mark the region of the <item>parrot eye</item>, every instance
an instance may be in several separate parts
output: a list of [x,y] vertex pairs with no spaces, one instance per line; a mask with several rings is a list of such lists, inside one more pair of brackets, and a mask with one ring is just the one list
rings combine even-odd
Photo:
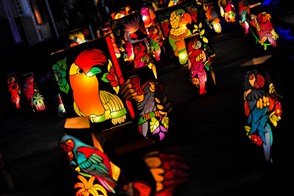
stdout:
[[80,74],[84,73],[83,72],[83,69],[79,69],[76,71]]

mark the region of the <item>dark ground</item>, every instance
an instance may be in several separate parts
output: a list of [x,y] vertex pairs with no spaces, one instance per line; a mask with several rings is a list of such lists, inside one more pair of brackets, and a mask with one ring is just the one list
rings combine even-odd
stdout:
[[[293,106],[293,94],[291,90],[293,85],[292,66],[294,62],[293,37],[291,41],[281,36],[277,43],[277,48],[269,48],[265,50],[255,43],[251,35],[245,35],[238,25],[227,25],[221,35],[212,34],[211,39],[216,55],[214,65],[216,77],[216,86],[209,92],[202,96],[197,95],[187,79],[187,73],[185,69],[176,67],[173,63],[159,65],[159,78],[164,84],[165,91],[173,105],[170,133],[165,142],[147,148],[180,154],[192,168],[189,172],[191,176],[190,181],[177,189],[175,195],[183,196],[220,195],[229,196],[254,194],[255,195],[266,195],[272,193],[277,193],[281,195],[291,192],[293,166],[291,161],[293,132],[291,126]],[[68,168],[64,163],[64,158],[63,154],[57,145],[59,138],[63,135],[65,118],[59,117],[53,105],[47,111],[36,114],[23,110],[16,111],[6,110],[10,106],[2,104],[0,140],[0,149],[5,162],[5,168],[11,175],[14,186],[9,192],[1,183],[0,194],[13,196],[34,195],[66,195],[71,186],[68,180],[70,179]],[[242,69],[240,65],[254,58],[266,55],[272,55],[262,66],[269,70],[277,90],[283,97],[282,102],[283,112],[282,119],[274,131],[274,142],[272,150],[274,164],[265,164],[262,149],[250,142],[246,136],[243,127],[244,123]],[[293,19],[293,15],[278,17],[276,25],[282,31],[293,27],[287,23]],[[147,149],[139,149],[137,155],[139,157],[144,155]],[[124,163],[123,159],[118,161]]]

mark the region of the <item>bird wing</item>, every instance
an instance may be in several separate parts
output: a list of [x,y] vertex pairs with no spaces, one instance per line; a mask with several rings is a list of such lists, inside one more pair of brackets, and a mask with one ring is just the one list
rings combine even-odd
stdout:
[[136,75],[132,76],[127,80],[126,81],[122,86],[120,93],[125,100],[130,100],[135,98],[136,96],[144,94],[144,93],[141,87],[140,81],[140,77]]
[[77,156],[81,155],[87,157],[83,161],[79,163],[79,165],[81,172],[95,176],[96,178],[101,184],[104,188],[111,192],[115,193],[114,187],[116,186],[116,182],[112,177],[112,173],[110,163],[106,155],[99,151],[94,149],[85,147],[85,148],[78,149]]
[[105,110],[105,117],[108,119],[112,119],[112,122],[115,126],[115,124],[119,124],[124,122],[126,118],[126,114],[127,112],[125,107],[122,101],[118,96],[107,91],[100,90],[99,95],[100,93],[100,98],[103,106]]

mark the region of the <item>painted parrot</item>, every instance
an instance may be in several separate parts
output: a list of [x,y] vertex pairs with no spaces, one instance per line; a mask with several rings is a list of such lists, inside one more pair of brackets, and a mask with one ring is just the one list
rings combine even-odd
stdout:
[[183,65],[187,63],[188,58],[185,43],[184,38],[190,35],[191,35],[191,31],[187,28],[187,24],[191,24],[192,20],[192,16],[183,9],[177,9],[170,14],[170,22],[171,28],[170,33],[168,39],[171,46],[174,52],[174,55],[179,58],[179,61],[181,65]]
[[20,98],[21,90],[16,77],[17,76],[11,75],[7,78],[8,89],[10,93],[11,97],[11,101],[14,103],[15,103],[16,108],[20,108]]
[[189,56],[188,67],[190,71],[191,75],[191,78],[190,78],[193,84],[197,86],[199,89],[199,94],[203,94],[206,93],[206,89],[207,75],[205,69],[205,65],[207,62],[207,58],[206,54],[202,48],[201,49],[202,43],[198,40],[197,39],[192,42],[189,42],[187,48]]
[[140,76],[134,75],[127,80],[122,86],[121,93],[125,100],[132,100],[136,102],[137,109],[139,112],[138,125],[139,131],[144,137],[148,137],[149,131],[153,134],[158,134],[160,140],[162,140],[167,132],[169,119],[168,114],[171,110],[170,104],[165,97],[162,99],[157,96],[158,92],[162,90],[159,83],[153,80],[146,81],[141,87]]
[[272,125],[277,127],[277,123],[281,118],[282,110],[281,105],[277,98],[274,86],[271,83],[269,86],[269,94],[264,90],[266,81],[264,76],[259,73],[259,72],[255,70],[249,72],[245,74],[245,80],[244,85],[245,89],[244,96],[244,102],[245,116],[247,117],[247,121],[245,127],[247,134],[252,141],[258,145],[263,145],[265,160],[268,162],[272,162],[271,155],[271,147],[273,142]]
[[218,3],[218,5],[220,9],[221,16],[225,18],[226,22],[235,22],[236,20],[236,15],[235,8],[233,2],[233,0],[219,0]]
[[[140,25],[142,24],[141,23],[140,16],[138,15],[131,20],[123,24],[124,26],[124,35],[125,47],[127,56],[127,60],[131,62],[132,60],[133,62],[134,58],[133,44],[138,42],[140,41],[147,40],[147,37],[144,33],[141,28],[145,26]],[[144,30],[145,32],[145,29]]]
[[247,34],[249,31],[249,22],[248,22],[250,14],[250,6],[248,2],[246,1],[248,0],[240,0],[238,4],[239,12],[238,11],[240,19],[239,22],[239,24],[243,27],[245,31],[244,33]]
[[222,28],[220,24],[220,19],[218,13],[217,13],[213,4],[206,4],[208,5],[204,5],[205,14],[206,18],[206,21],[210,28],[214,30],[217,33],[221,33],[222,29]]
[[134,55],[134,68],[137,69],[144,67],[147,67],[152,70],[153,73],[155,78],[157,78],[157,70],[155,65],[152,61],[150,57],[150,54],[148,53],[146,45],[144,41],[140,41],[142,42],[138,42],[133,45]]
[[100,66],[106,66],[108,62],[103,52],[97,49],[90,49],[84,51],[79,54],[75,61],[71,66],[69,72],[69,78],[71,87],[73,92],[74,106],[75,112],[80,116],[88,116],[92,123],[102,122],[106,120],[111,119],[113,124],[119,124],[125,121],[126,117],[126,109],[122,101],[118,96],[107,91],[99,90],[99,79],[95,76],[101,72]]
[[[259,42],[261,45],[265,45],[266,40],[267,41],[274,47],[276,47],[276,41],[279,37],[279,36],[274,29],[272,23],[270,22],[271,18],[271,16],[269,13],[263,12],[259,14],[258,13],[257,17],[253,15],[252,14],[252,18],[254,22],[253,24],[257,31],[258,36],[259,38]],[[266,45],[265,48],[266,50]]]
[[33,110],[33,112],[38,111],[42,111],[46,109],[45,102],[44,104],[44,99],[43,95],[41,95],[37,87],[36,82],[34,76],[35,75],[31,75],[27,77],[25,82],[23,86],[23,91]]
[[23,88],[22,88],[25,95],[27,99],[27,101],[29,101],[31,107],[34,108],[33,101],[33,97],[35,93],[35,83],[34,76],[29,76],[26,80],[23,86]]
[[116,181],[112,177],[112,164],[104,153],[96,148],[86,144],[71,135],[66,134],[60,139],[59,144],[60,147],[67,155],[72,168],[81,175],[89,177],[94,176],[106,190],[110,192],[115,193]]

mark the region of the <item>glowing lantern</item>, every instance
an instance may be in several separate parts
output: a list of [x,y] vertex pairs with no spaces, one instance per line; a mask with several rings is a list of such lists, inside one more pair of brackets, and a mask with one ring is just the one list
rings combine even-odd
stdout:
[[270,77],[270,75],[265,68],[260,65],[264,63],[270,56],[266,56],[255,58],[241,65],[242,69],[244,69],[244,80],[243,84],[244,88],[244,92],[243,96],[244,102],[244,111],[246,119],[244,127],[246,134],[251,141],[257,145],[263,147],[263,154],[266,162],[273,163],[272,155],[271,150],[273,143],[275,127],[277,127],[278,123],[281,119],[282,113],[282,109],[280,100],[282,97],[277,91]]
[[193,34],[195,26],[202,27],[202,23],[203,21],[196,3],[191,1],[186,1],[179,4],[163,9],[157,10],[155,13],[158,21],[160,25],[164,36],[172,50],[171,52],[173,57],[179,61],[175,62],[183,66],[188,63],[188,55],[184,39],[189,36]]
[[118,94],[120,90],[120,87],[124,81],[122,75],[117,59],[113,50],[113,46],[110,37],[107,36],[65,50],[56,52],[51,55],[53,73],[59,89],[66,112],[67,117],[85,116],[89,118],[92,123],[99,123],[102,130],[117,125],[123,124],[130,120],[129,118],[134,116],[134,112],[132,106],[129,101],[123,100]]
[[35,80],[35,75],[33,72],[29,72],[29,73],[23,75],[22,78],[24,82],[23,81],[22,90],[30,106],[33,110],[33,112],[37,112],[45,110],[46,108],[44,101],[44,97],[43,96],[40,92],[38,88],[37,84]]
[[116,43],[121,52],[121,56],[125,62],[133,62],[134,58],[134,54],[133,45],[138,42],[144,40],[148,43],[148,39],[146,30],[144,26],[144,22],[142,20],[140,13],[133,13],[119,19],[113,20],[111,22],[112,31],[116,41]]
[[12,102],[14,103],[16,108],[20,108],[20,99],[21,89],[18,83],[18,81],[16,73],[12,73],[8,75],[7,76],[7,81],[8,89],[10,93],[10,97],[11,101]]

